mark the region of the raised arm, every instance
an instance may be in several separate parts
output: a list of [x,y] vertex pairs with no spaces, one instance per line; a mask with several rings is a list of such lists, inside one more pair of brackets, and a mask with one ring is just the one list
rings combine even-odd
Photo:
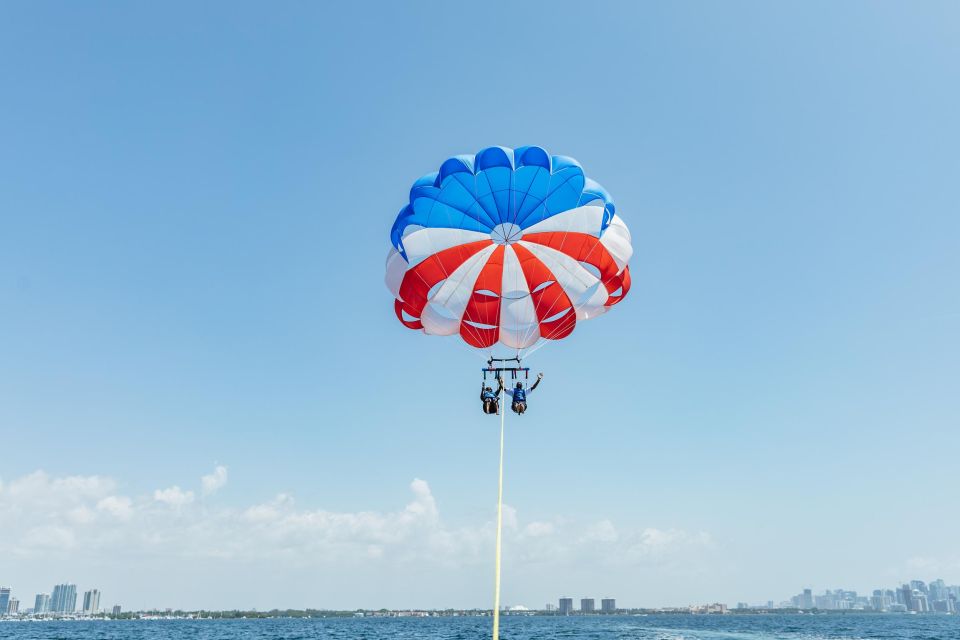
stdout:
[[543,373],[539,373],[537,379],[527,392],[529,393],[535,390],[540,383],[543,377]]

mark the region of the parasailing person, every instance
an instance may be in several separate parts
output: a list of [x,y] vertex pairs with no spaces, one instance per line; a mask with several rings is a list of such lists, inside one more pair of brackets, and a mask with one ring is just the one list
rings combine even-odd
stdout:
[[483,410],[485,414],[492,415],[499,415],[499,395],[504,389],[502,379],[499,382],[499,388],[494,392],[490,386],[486,386],[485,382],[482,383],[480,398],[483,404]]
[[[524,389],[523,383],[518,381],[514,389],[505,389],[506,393],[511,396],[512,400],[511,409],[519,415],[524,414],[527,408],[526,396],[537,388],[543,377],[543,373],[539,373],[537,379],[529,389]],[[503,379],[499,379],[500,388],[503,389]]]

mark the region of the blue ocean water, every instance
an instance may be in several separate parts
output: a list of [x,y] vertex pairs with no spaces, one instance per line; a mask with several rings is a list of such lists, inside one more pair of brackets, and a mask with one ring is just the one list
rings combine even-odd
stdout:
[[[720,616],[652,615],[642,617],[620,616],[574,617],[505,617],[501,624],[501,640],[525,640],[563,638],[583,640],[859,640],[866,639],[941,640],[960,639],[960,616],[860,615],[734,615]],[[375,640],[484,640],[490,637],[490,618],[328,618],[310,619],[55,621],[0,623],[0,637],[21,640],[226,640],[231,639],[298,640],[326,639]]]

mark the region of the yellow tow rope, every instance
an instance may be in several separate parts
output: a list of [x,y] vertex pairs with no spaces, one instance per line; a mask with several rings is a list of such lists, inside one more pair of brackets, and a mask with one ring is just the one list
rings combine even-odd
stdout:
[[[500,589],[501,577],[501,557],[503,486],[504,440],[504,421],[506,409],[505,402],[499,402],[501,418],[500,441],[500,453],[498,487],[497,526],[495,560],[495,585],[492,639],[499,640]],[[501,400],[505,400],[505,393],[501,391]]]

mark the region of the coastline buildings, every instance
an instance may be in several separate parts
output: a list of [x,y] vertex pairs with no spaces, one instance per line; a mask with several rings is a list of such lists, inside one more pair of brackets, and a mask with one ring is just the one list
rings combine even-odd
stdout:
[[574,610],[574,602],[573,598],[567,597],[561,597],[558,602],[559,607],[549,604],[545,605],[544,611],[548,613],[556,612],[560,615],[571,615],[578,613],[582,615],[586,615],[600,613],[605,614],[613,614],[617,612],[616,605],[616,600],[613,598],[602,598],[599,613],[596,606],[596,600],[593,598],[580,598],[580,610]]
[[112,615],[115,616],[119,616],[121,613],[121,606],[119,605],[114,605],[112,609]]
[[84,593],[83,606],[83,613],[88,615],[95,614],[99,612],[100,591],[95,588]]
[[41,615],[50,612],[50,594],[41,593],[36,595],[35,599],[34,612],[35,615]]
[[[100,607],[101,593],[98,589],[90,589],[83,594],[82,611],[77,613],[77,588],[75,584],[64,583],[55,586],[51,594],[39,593],[35,595],[33,608],[27,608],[21,614],[20,605],[20,600],[12,595],[12,590],[8,587],[0,587],[0,616],[49,616],[53,617],[70,616],[80,613],[85,616],[97,615],[101,613]],[[120,614],[117,606],[115,614]]]
[[61,584],[55,586],[51,598],[50,611],[54,613],[73,613],[76,609],[76,602],[77,596],[75,584]]
[[895,589],[875,589],[869,597],[859,595],[856,591],[840,589],[826,591],[821,595],[813,596],[810,589],[806,589],[788,602],[783,603],[783,607],[802,609],[839,610],[871,610],[881,612],[945,613],[949,614],[960,613],[960,585],[947,586],[942,579],[937,579],[928,585],[921,580],[914,580]]
[[711,603],[713,604],[704,605],[697,607],[691,607],[691,612],[695,613],[716,614],[726,614],[728,611],[727,605],[722,603]]

